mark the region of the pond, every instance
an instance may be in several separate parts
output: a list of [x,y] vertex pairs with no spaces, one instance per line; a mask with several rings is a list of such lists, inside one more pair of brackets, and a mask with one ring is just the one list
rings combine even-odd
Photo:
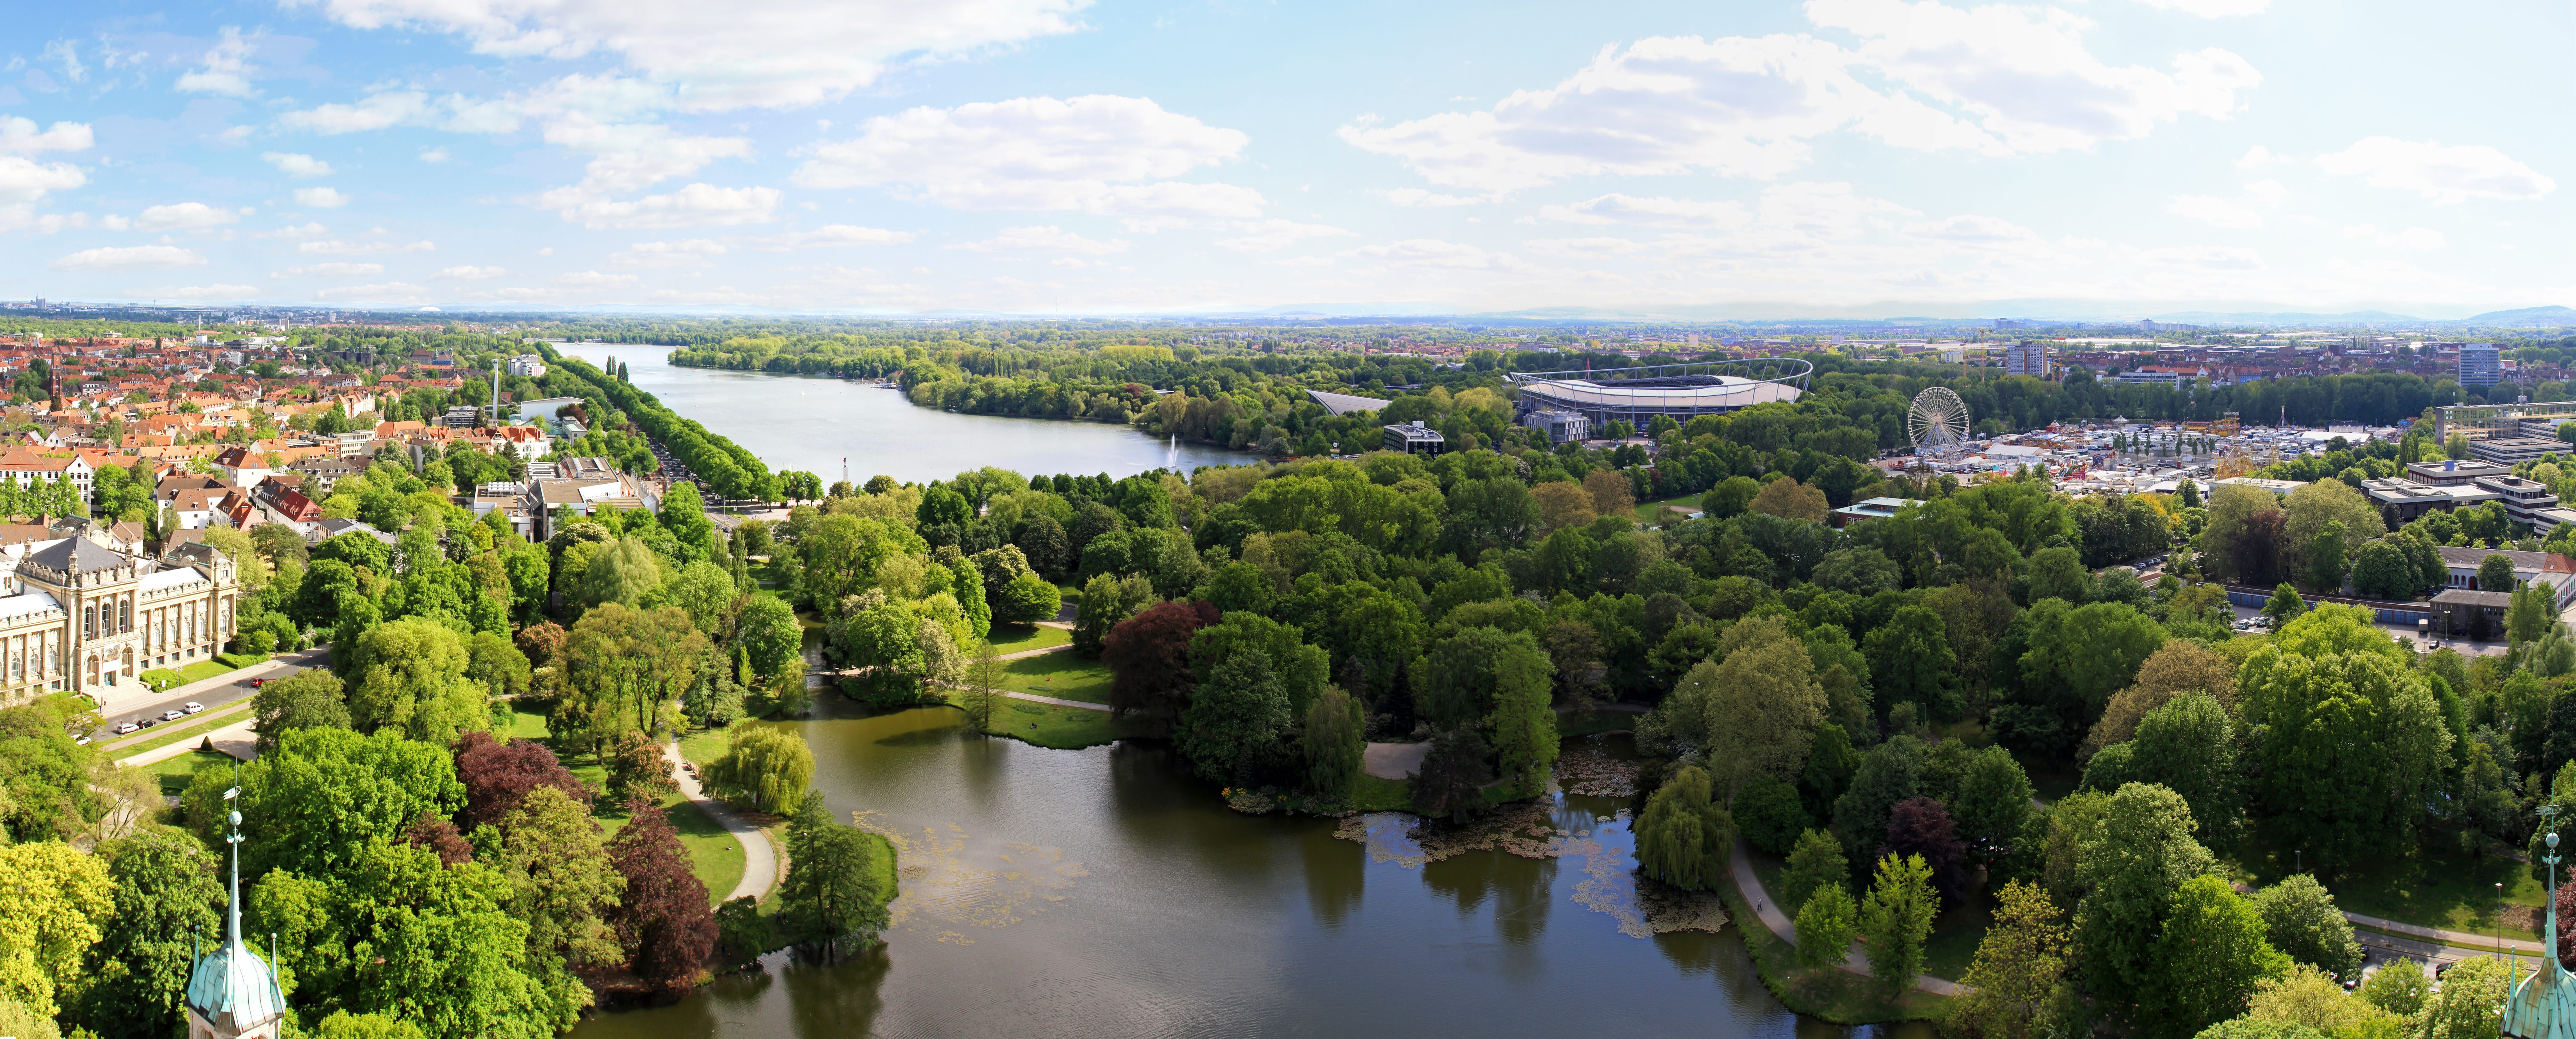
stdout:
[[[898,839],[906,884],[883,948],[831,966],[773,954],[762,973],[723,978],[674,1006],[598,1015],[576,1029],[580,1039],[637,1039],[715,1035],[806,1036],[1365,1036],[1524,1035],[1837,1037],[1872,1031],[1829,1026],[1785,1011],[1762,987],[1734,930],[1650,934],[1638,923],[1623,799],[1553,795],[1545,807],[1571,853],[1545,860],[1474,850],[1425,865],[1335,835],[1339,820],[1236,814],[1163,745],[1149,740],[1064,752],[969,733],[946,707],[877,714],[827,695],[811,721],[794,722],[817,752],[817,783],[835,811]],[[1387,815],[1374,828],[1400,834],[1402,816]]]
[[845,477],[860,483],[879,473],[903,482],[929,483],[989,464],[1027,476],[1106,473],[1115,478],[1166,467],[1185,473],[1201,465],[1234,465],[1255,461],[1253,453],[1155,439],[1126,426],[1102,423],[959,414],[914,406],[901,391],[858,381],[681,367],[668,364],[666,347],[576,343],[558,345],[561,352],[596,364],[611,356],[629,366],[631,382],[682,415],[754,452],[773,470],[813,471],[828,485]]

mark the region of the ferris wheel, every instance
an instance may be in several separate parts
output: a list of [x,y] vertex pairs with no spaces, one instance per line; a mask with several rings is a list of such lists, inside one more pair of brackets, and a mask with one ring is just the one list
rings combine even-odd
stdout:
[[1935,386],[1922,391],[1912,402],[1908,415],[1908,431],[1912,444],[1918,452],[1946,448],[1963,443],[1969,435],[1969,413],[1964,401],[1953,391],[1945,387]]

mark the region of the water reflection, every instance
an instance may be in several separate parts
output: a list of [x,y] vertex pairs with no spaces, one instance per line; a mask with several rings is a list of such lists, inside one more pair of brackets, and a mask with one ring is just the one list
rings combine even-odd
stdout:
[[[1583,883],[1626,874],[1629,840],[1615,800],[1571,797],[1550,805],[1548,818],[1581,848],[1555,860],[1470,850],[1424,866],[1375,855],[1368,845],[1335,837],[1335,820],[1244,816],[1226,810],[1166,747],[1150,743],[1059,752],[965,734],[952,710],[926,709],[871,716],[827,699],[824,717],[797,724],[817,751],[816,782],[836,808],[904,840],[906,892],[885,948],[832,965],[768,957],[767,974],[726,978],[674,1006],[596,1016],[578,1028],[581,1039],[705,1036],[1173,1036],[1205,1034],[1311,1036],[1549,1035],[1831,1037],[1876,1034],[1798,1021],[1762,989],[1733,930],[1630,937],[1617,917],[1577,898]],[[1602,896],[1635,914],[1633,885]]]

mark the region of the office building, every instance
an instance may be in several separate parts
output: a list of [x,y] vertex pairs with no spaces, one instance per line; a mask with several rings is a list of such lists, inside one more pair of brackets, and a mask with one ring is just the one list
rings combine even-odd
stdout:
[[2023,340],[2008,348],[2006,361],[2007,375],[2023,375],[2046,378],[2050,375],[2049,359],[2046,345],[2027,340]]
[[2498,347],[2490,343],[2466,343],[2461,345],[2458,354],[2457,380],[2461,386],[2493,386],[2501,382]]

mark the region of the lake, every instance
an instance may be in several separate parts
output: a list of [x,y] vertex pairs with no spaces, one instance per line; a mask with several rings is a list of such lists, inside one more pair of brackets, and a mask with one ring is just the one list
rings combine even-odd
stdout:
[[[1734,928],[1654,934],[1640,924],[1623,800],[1552,794],[1545,807],[1567,854],[1543,859],[1476,850],[1424,865],[1402,838],[1402,815],[1374,816],[1368,844],[1335,836],[1340,820],[1236,814],[1164,745],[1146,740],[1068,752],[968,733],[954,710],[931,707],[877,715],[827,693],[810,720],[789,722],[815,749],[817,783],[834,810],[898,840],[905,887],[882,948],[829,966],[774,953],[759,973],[724,977],[673,1006],[594,1015],[576,1028],[578,1039],[679,1039],[703,1036],[1009,1036],[1100,1037],[1227,1035],[1368,1037],[1660,1036],[1858,1039],[1879,1030],[1833,1026],[1786,1011],[1762,986]],[[919,481],[990,463],[1031,475],[1059,471],[1129,473],[1160,467],[1166,447],[1118,426],[955,415],[913,407],[895,392],[836,381],[669,367],[656,347],[571,347],[569,353],[626,360],[638,386],[772,462],[837,478],[843,451],[857,480],[876,472]],[[1243,454],[1185,449],[1183,465],[1243,460]],[[1588,737],[1583,752],[1624,753],[1625,736]]]
[[858,483],[880,473],[900,481],[928,483],[988,464],[1027,475],[1105,473],[1117,478],[1166,467],[1185,473],[1199,466],[1245,464],[1257,456],[1201,444],[1172,445],[1122,425],[950,413],[914,406],[900,390],[848,380],[681,367],[668,364],[666,347],[577,343],[557,345],[564,354],[597,363],[612,356],[630,367],[631,383],[659,399],[665,406],[754,452],[773,470],[813,471],[828,485],[846,477]]

